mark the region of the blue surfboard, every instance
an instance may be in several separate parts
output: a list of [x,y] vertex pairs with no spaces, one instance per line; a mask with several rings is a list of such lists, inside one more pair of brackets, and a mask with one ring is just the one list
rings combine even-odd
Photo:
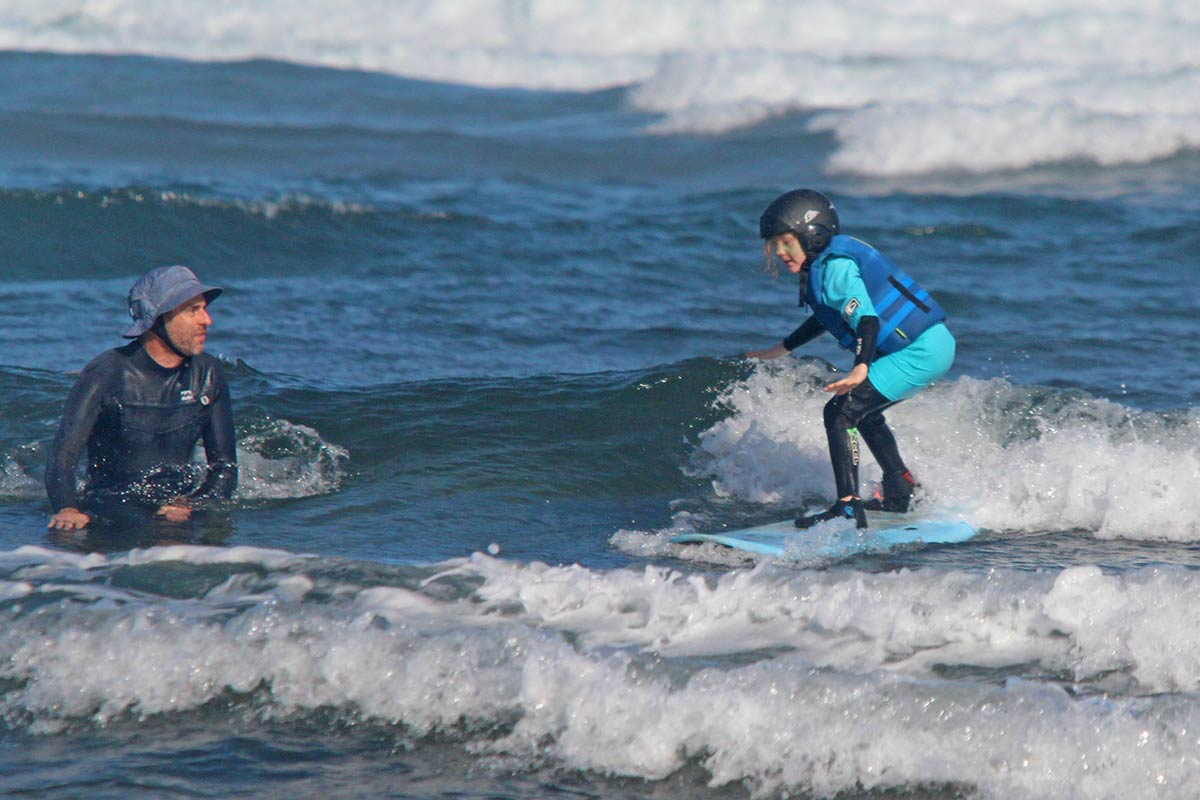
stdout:
[[[828,523],[806,530],[797,529],[791,520],[742,529],[710,533],[688,532],[676,535],[669,541],[680,544],[714,543],[753,554],[778,556],[790,552],[827,558],[844,558],[858,553],[883,551],[899,545],[924,543],[928,544],[959,543],[973,538],[977,532],[970,524],[956,517],[928,517],[868,511],[869,530],[855,531],[847,523]],[[826,526],[839,525],[838,535],[828,535]]]

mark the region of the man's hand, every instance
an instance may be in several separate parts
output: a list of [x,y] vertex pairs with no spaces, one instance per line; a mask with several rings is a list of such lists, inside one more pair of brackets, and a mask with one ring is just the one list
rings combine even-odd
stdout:
[[869,368],[867,364],[857,364],[845,378],[825,386],[824,391],[834,393],[838,395],[843,395],[848,393],[860,385],[867,379]]
[[156,513],[157,516],[163,516],[168,521],[174,523],[179,523],[188,521],[192,514],[192,510],[190,506],[182,504],[178,499],[170,504],[160,507]]
[[67,507],[60,510],[50,518],[47,528],[58,530],[78,530],[82,529],[88,525],[90,521],[90,517],[86,514],[75,508],[71,507]]
[[790,351],[780,343],[770,348],[762,350],[749,351],[745,355],[749,358],[768,360],[775,359],[787,355]]

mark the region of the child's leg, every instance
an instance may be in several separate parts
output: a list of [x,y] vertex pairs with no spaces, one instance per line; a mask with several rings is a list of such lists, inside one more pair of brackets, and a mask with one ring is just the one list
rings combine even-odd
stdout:
[[[858,467],[859,461],[858,426],[866,421],[873,434],[877,433],[878,424],[869,418],[873,415],[879,417],[879,424],[883,419],[881,412],[895,403],[875,390],[869,379],[847,394],[834,397],[825,406],[824,419],[838,498],[859,497]],[[883,424],[884,430],[895,448],[894,438]]]

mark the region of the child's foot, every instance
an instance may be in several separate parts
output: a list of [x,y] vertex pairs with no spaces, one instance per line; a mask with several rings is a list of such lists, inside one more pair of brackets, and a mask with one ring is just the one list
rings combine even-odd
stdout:
[[873,498],[864,502],[864,506],[866,510],[903,513],[908,511],[913,497],[916,486],[915,481],[909,471],[883,477],[882,485]]
[[821,522],[836,519],[850,519],[854,520],[858,529],[867,529],[868,525],[865,514],[863,501],[858,498],[852,498],[848,500],[840,500],[836,502],[826,511],[801,517],[795,520],[795,527],[802,529],[809,528]]

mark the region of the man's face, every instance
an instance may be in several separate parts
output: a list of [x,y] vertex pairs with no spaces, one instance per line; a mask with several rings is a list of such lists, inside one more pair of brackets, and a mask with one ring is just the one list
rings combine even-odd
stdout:
[[207,301],[202,293],[186,301],[164,315],[165,328],[171,342],[178,351],[188,357],[196,356],[203,352],[207,336],[207,329],[213,322],[207,310]]
[[768,239],[765,245],[768,255],[779,259],[791,273],[798,274],[803,268],[807,258],[797,237],[792,233],[788,232]]

